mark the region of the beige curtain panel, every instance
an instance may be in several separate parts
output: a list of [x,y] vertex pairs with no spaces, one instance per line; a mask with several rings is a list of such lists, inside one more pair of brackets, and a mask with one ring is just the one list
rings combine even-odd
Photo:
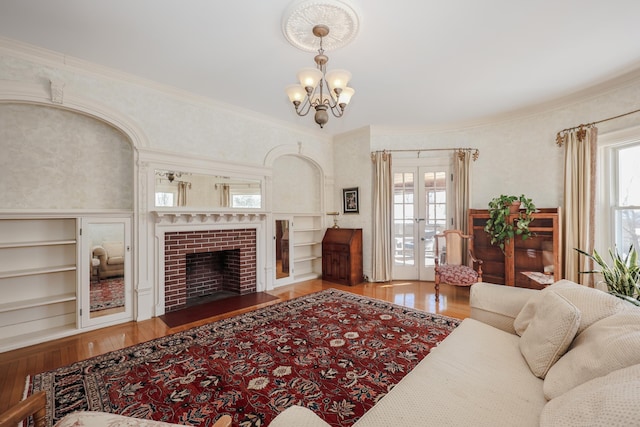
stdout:
[[390,153],[384,152],[376,152],[372,154],[374,183],[373,192],[373,213],[372,218],[373,222],[372,243],[372,275],[371,280],[374,282],[384,282],[392,280],[391,276],[393,253],[393,233],[392,214],[393,198],[392,157]]
[[565,147],[565,165],[564,198],[565,207],[563,219],[564,241],[564,257],[565,263],[564,274],[565,278],[584,285],[593,286],[593,280],[592,275],[579,273],[579,272],[592,270],[592,266],[588,258],[577,253],[576,248],[592,253],[594,247],[595,225],[596,156],[597,144],[597,127],[591,126],[586,128],[582,127],[564,133],[562,142]]

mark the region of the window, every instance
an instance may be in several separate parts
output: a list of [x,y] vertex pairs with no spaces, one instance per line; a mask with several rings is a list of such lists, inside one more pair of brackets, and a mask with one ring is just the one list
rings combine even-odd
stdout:
[[158,207],[173,207],[174,205],[174,193],[168,192],[156,192],[155,195],[155,206]]
[[236,208],[261,208],[261,188],[258,186],[238,186],[230,186],[229,192],[231,199],[231,207]]
[[634,245],[636,249],[640,249],[640,169],[638,165],[640,161],[640,143],[635,143],[614,149],[612,158],[614,162],[612,170],[614,174],[615,191],[612,209],[614,226],[614,242],[619,251],[626,253],[630,245]]
[[640,164],[640,128],[625,131],[620,135],[604,135],[599,139],[600,151],[598,160],[600,165],[599,173],[601,182],[598,199],[597,236],[596,249],[603,254],[605,260],[610,261],[607,254],[608,248],[615,248],[622,254],[626,254],[631,244],[640,251],[640,168],[636,165]]

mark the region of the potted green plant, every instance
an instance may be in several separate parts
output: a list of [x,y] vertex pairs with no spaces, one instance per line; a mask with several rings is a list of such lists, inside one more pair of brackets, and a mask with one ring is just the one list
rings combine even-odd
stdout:
[[610,266],[594,248],[593,255],[576,248],[575,250],[594,261],[600,268],[601,270],[581,271],[580,274],[601,274],[607,287],[609,293],[632,303],[640,307],[640,267],[638,264],[638,253],[632,244],[627,254],[622,256],[617,250],[609,249],[609,254],[613,262]]
[[[536,209],[536,205],[523,194],[519,196],[513,196],[501,195],[493,199],[489,203],[489,218],[484,229],[490,236],[492,245],[498,245],[503,252],[506,243],[516,236],[521,236],[524,241],[534,234],[529,230],[529,225],[534,219],[533,214]],[[516,221],[509,220],[510,215],[517,212],[518,216]]]

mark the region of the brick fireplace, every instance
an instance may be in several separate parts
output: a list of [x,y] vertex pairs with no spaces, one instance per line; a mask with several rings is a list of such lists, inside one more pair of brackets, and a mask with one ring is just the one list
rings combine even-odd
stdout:
[[[256,292],[257,284],[257,241],[255,228],[240,228],[234,229],[164,232],[164,281],[165,311],[170,312],[186,307],[188,298],[205,295],[207,292],[228,291],[241,295]],[[187,258],[191,259],[187,269]]]

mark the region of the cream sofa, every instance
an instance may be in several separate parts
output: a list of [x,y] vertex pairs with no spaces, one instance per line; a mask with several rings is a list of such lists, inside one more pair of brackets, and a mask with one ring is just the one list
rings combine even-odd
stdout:
[[[385,396],[353,426],[589,426],[640,425],[640,308],[601,291],[563,280],[540,291],[482,283],[474,284],[471,289],[471,318],[465,320]],[[284,411],[273,420],[269,427],[325,427],[329,425],[310,410],[299,406],[293,406]]]
[[98,278],[103,279],[111,277],[124,276],[124,263],[125,251],[123,242],[103,242],[102,245],[92,247],[92,257],[99,260],[98,271]]

